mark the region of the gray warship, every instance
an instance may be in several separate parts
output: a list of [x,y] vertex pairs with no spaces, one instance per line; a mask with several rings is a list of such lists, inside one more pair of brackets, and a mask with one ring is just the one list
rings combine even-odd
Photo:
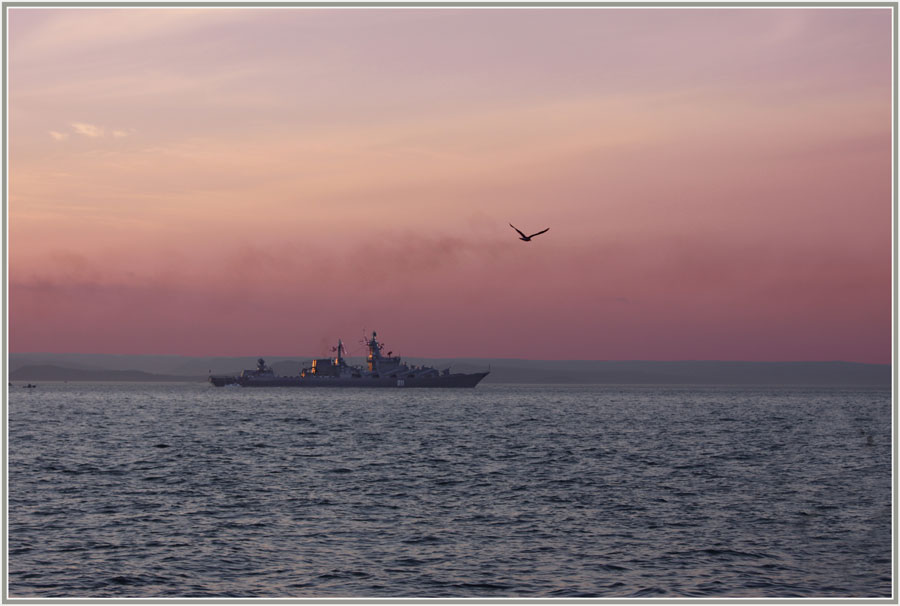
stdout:
[[440,370],[425,366],[411,366],[403,363],[400,356],[383,355],[384,344],[377,340],[377,333],[373,332],[371,338],[365,340],[368,350],[366,366],[350,366],[344,359],[345,348],[340,338],[334,350],[337,356],[330,358],[314,359],[309,367],[302,368],[297,375],[277,376],[261,357],[258,361],[256,369],[242,371],[240,375],[209,375],[209,382],[218,387],[230,386],[251,387],[389,387],[398,388],[421,387],[450,387],[473,388],[490,372],[468,373],[450,373],[449,369]]

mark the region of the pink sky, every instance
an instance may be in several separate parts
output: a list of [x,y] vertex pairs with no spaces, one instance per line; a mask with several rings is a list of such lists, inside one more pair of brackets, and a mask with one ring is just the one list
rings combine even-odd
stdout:
[[[891,9],[412,9],[147,9],[9,8],[9,345],[12,352],[150,353],[196,355],[318,355],[339,337],[354,343],[364,330],[376,329],[393,351],[407,356],[678,360],[833,360],[891,362]],[[528,244],[518,241],[509,221],[526,231],[551,230]]]

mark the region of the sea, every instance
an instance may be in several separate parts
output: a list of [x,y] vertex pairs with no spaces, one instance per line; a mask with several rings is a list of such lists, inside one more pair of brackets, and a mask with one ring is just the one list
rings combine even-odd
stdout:
[[506,385],[483,383],[474,389],[363,389],[217,388],[203,383],[41,383],[35,389],[8,388],[8,597],[13,598],[641,598],[883,598],[892,596],[892,405],[890,389],[835,388],[569,385]]

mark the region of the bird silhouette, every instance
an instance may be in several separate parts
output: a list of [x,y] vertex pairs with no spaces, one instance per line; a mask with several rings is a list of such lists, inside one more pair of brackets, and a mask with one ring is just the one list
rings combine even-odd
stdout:
[[509,225],[516,231],[520,234],[521,237],[519,239],[526,242],[531,241],[532,238],[536,236],[544,233],[550,230],[548,228],[530,235],[525,234],[517,228],[510,223]]

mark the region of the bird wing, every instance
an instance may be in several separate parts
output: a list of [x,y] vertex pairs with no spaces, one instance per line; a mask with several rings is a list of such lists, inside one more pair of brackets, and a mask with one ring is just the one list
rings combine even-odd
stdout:
[[509,225],[523,237],[527,237],[523,232],[516,228],[510,223]]
[[543,230],[531,235],[532,236],[528,236],[529,238],[532,237],[542,234],[548,231],[549,231],[550,228],[547,228]]

